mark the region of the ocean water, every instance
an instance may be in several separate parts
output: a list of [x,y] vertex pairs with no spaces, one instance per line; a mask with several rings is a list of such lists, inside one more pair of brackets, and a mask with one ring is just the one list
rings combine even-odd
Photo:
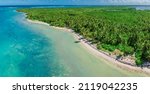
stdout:
[[78,77],[78,76],[82,77],[89,76],[87,77],[95,76],[93,77],[102,76],[146,76],[145,74],[137,73],[138,72],[133,72],[119,68],[110,62],[102,58],[94,56],[91,52],[80,44],[76,43],[74,38],[71,33],[66,32],[44,25],[31,23],[26,20],[24,15],[26,14],[17,12],[15,7],[11,8],[5,7],[0,7],[0,77],[38,77],[67,76],[74,76]]
[[[37,33],[38,30],[32,28],[29,24],[24,22],[25,18],[24,14],[16,12],[15,9],[16,8],[0,8],[0,76],[52,76],[53,67],[49,66],[48,66],[50,61],[52,66],[57,66],[53,63],[55,62],[53,58],[55,55],[55,53],[53,47],[51,43],[51,40],[44,37],[40,34]],[[53,75],[57,75],[57,72],[56,74]]]
[[143,5],[139,6],[132,6],[138,10],[150,10],[150,5]]

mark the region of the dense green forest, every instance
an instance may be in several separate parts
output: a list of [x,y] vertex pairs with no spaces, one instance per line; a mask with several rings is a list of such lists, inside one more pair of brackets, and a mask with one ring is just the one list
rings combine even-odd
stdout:
[[66,27],[73,29],[76,32],[80,34],[90,41],[95,44],[97,44],[97,48],[102,50],[103,49],[110,51],[115,51],[113,50],[117,49],[124,53],[122,54],[125,55],[135,55],[136,59],[136,63],[137,65],[141,65],[144,61],[149,61],[150,63],[150,11],[146,10],[137,10],[133,8],[123,7],[97,7],[93,8],[41,8],[21,9],[17,11],[28,13],[28,18],[34,20],[38,20],[46,22],[53,26]]

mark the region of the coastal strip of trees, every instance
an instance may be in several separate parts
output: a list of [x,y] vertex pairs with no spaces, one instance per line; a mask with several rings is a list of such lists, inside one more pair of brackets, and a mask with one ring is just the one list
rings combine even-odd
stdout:
[[115,51],[116,49],[122,52],[123,53],[119,55],[127,56],[128,55],[135,56],[136,58],[136,63],[137,65],[141,65],[145,62],[150,62],[150,11],[146,10],[137,10],[133,8],[123,7],[94,7],[90,8],[37,8],[21,9],[17,11],[28,13],[27,14],[27,18],[34,20],[37,20],[42,21],[48,23],[53,26],[64,27],[66,27],[74,30],[75,32],[80,34],[85,38],[90,41],[94,44],[96,44],[98,49],[103,50],[105,50],[111,52]]

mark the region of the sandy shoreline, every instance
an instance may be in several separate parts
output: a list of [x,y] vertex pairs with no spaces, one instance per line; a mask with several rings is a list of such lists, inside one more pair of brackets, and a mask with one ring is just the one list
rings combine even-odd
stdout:
[[31,23],[41,24],[45,25],[50,26],[49,24],[41,21],[36,20],[32,20],[28,19],[26,20]]
[[[103,58],[108,61],[111,62],[116,66],[129,71],[133,71],[146,74],[150,76],[150,69],[146,68],[141,69],[140,67],[133,66],[125,64],[122,63],[109,56],[108,56],[100,51],[96,49],[84,41],[82,40],[80,40],[80,44],[85,48],[88,50],[94,55],[98,57]],[[61,30],[66,31],[72,33],[72,34],[77,41],[79,41],[80,37],[79,35],[72,31],[74,30],[66,28],[59,27],[51,26],[47,23],[35,20],[36,21],[27,19],[27,21],[33,23],[46,25],[52,27],[52,28]]]

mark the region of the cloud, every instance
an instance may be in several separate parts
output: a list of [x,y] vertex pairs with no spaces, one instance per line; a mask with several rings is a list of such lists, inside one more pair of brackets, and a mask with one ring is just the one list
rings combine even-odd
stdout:
[[53,4],[68,5],[104,5],[102,4],[109,5],[117,5],[115,4],[124,5],[150,5],[150,0],[0,0],[0,4],[50,4],[51,6],[51,4],[55,5]]
[[[78,3],[82,4],[80,3],[85,4],[98,4],[96,5],[103,4],[121,4],[125,5],[126,4],[131,5],[135,4],[133,5],[150,5],[150,0],[65,0],[68,1],[72,1],[74,3]],[[60,0],[55,0],[58,1]]]
[[[96,0],[96,1],[100,3],[111,4],[139,4],[142,5],[140,4],[145,5],[149,4],[150,6],[150,0]],[[94,1],[94,0],[93,0],[93,1]]]
[[122,0],[124,4],[125,2],[130,3],[134,3],[141,4],[145,4],[149,3],[150,5],[150,0]]

